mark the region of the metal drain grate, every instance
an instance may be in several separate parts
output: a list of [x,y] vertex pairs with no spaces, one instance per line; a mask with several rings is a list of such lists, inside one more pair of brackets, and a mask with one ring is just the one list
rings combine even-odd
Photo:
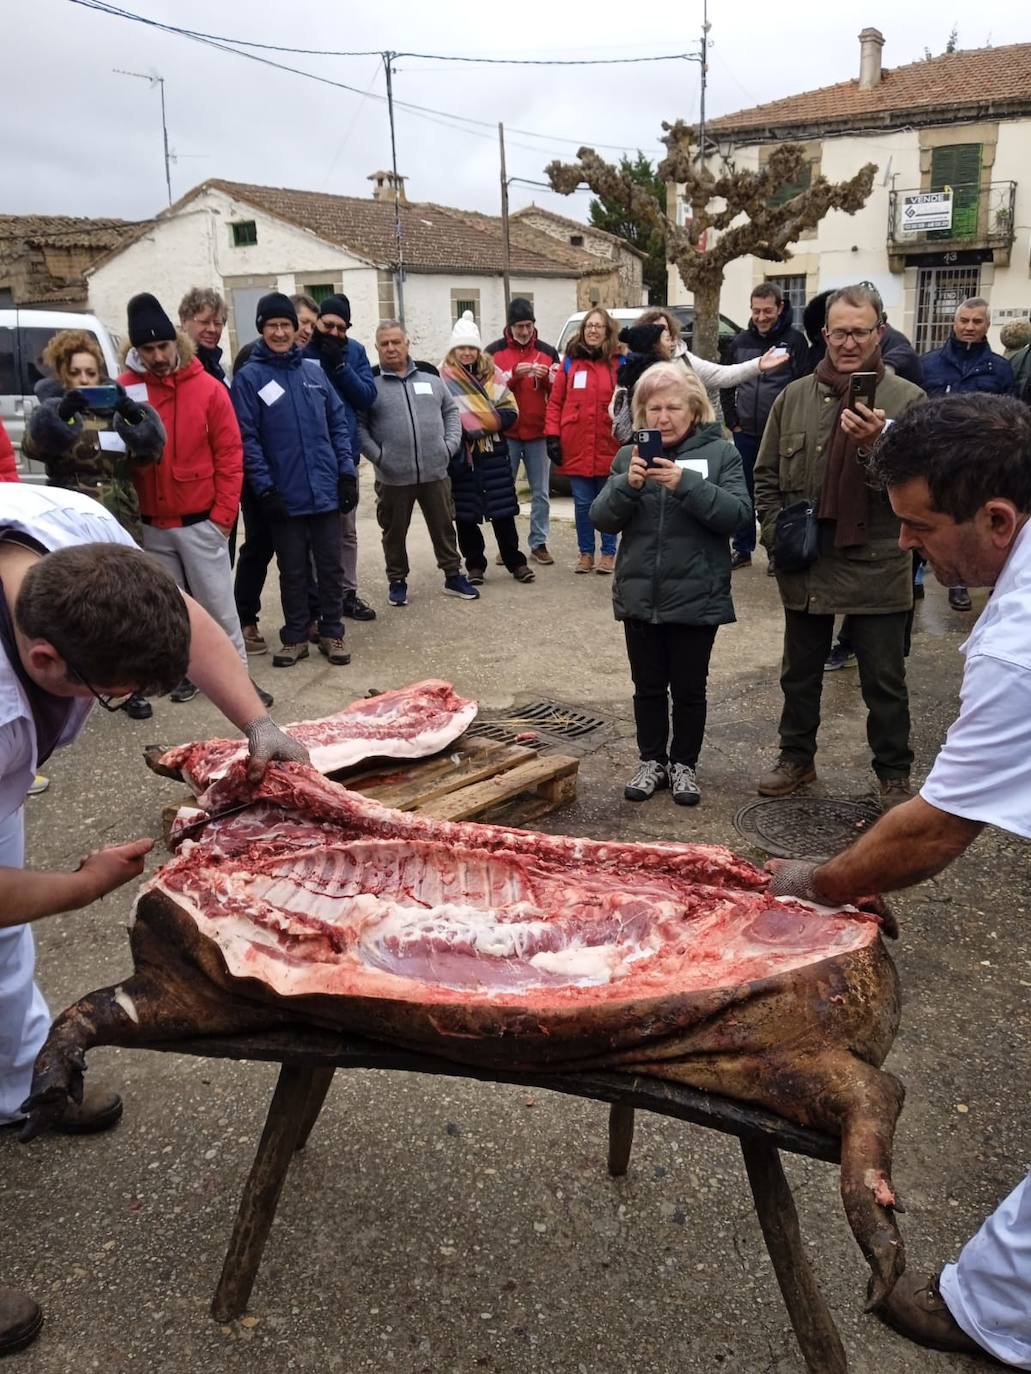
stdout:
[[744,839],[769,854],[780,857],[826,860],[849,846],[880,817],[880,809],[868,803],[829,798],[791,796],[786,798],[772,798],[755,801],[742,808],[734,817],[734,826]]
[[573,740],[581,740],[606,724],[604,719],[563,703],[544,699],[519,705],[503,722],[512,729],[539,729],[553,736]]
[[527,748],[538,750],[545,748],[548,742],[536,735],[532,738],[519,738],[519,732],[497,722],[477,719],[465,732],[467,736],[482,738],[506,744],[519,744]]

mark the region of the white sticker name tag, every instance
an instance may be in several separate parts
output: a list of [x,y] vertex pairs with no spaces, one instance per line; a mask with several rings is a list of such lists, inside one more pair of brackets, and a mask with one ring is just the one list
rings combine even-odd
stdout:
[[128,385],[125,389],[127,396],[134,401],[138,403],[148,403],[148,397],[147,386],[145,382]]
[[126,447],[123,441],[115,431],[99,431],[97,434],[100,448],[105,451],[115,452],[126,453]]
[[701,459],[676,459],[677,466],[684,470],[695,472],[704,478],[708,478],[708,464],[707,460]]
[[273,379],[266,383],[257,393],[266,406],[271,406],[276,402],[285,394],[285,390],[278,382]]
[[413,391],[418,395],[433,395],[433,388],[431,383],[424,381],[413,381]]
[[573,382],[573,389],[586,389],[588,380],[588,374],[584,371],[574,373]]

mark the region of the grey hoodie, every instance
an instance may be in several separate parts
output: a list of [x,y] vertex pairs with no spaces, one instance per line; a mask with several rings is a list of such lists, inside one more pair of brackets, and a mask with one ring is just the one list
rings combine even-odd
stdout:
[[440,480],[448,476],[449,461],[460,449],[462,434],[460,412],[445,383],[438,377],[418,370],[410,360],[404,376],[387,371],[376,376],[377,397],[371,408],[359,417],[359,437],[361,452],[375,467],[378,479],[387,485],[407,485]]

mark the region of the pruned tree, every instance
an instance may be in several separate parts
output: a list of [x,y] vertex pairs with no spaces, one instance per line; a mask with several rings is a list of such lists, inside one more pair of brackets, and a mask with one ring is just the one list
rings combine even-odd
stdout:
[[[664,239],[667,260],[677,268],[686,287],[693,292],[695,308],[694,351],[711,359],[716,358],[720,296],[726,266],[743,255],[780,263],[791,258],[790,246],[834,208],[853,215],[864,205],[871,192],[876,165],[866,164],[849,180],[833,184],[820,174],[806,183],[809,168],[801,145],[786,143],[775,147],[759,171],[740,170],[728,163],[717,173],[697,161],[693,129],[682,121],[663,124],[667,154],[656,170],[663,183],[682,183],[691,214],[688,222],[680,226],[659,199],[587,147],[579,148],[577,164],[551,163],[545,170],[552,188],[568,195],[583,183],[607,203],[622,206],[629,217],[652,226]],[[796,187],[802,188],[782,201],[778,194]]]
[[[651,222],[642,222],[627,214],[623,203],[609,203],[602,195],[589,203],[589,218],[592,225],[622,238],[647,255],[643,268],[643,282],[648,292],[648,299],[651,304],[662,304],[666,302],[667,278],[665,242]],[[639,149],[634,160],[625,155],[621,158],[617,168],[618,174],[627,176],[657,200],[665,194],[665,188],[652,162]]]

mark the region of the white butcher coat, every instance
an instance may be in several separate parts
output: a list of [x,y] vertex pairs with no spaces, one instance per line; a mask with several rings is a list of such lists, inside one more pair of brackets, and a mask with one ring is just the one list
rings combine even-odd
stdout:
[[[0,928],[0,1123],[19,1119],[19,1106],[29,1094],[33,1062],[50,1027],[47,1005],[34,982],[34,945],[29,925]],[[89,496],[53,487],[5,484],[0,489],[0,530],[13,529],[29,535],[50,551],[82,543],[109,542],[135,546],[133,540],[107,511]],[[0,865],[21,868],[24,861],[24,802],[37,768],[36,736],[32,715],[24,689],[0,645]],[[68,720],[58,745],[71,744],[83,728],[94,701],[70,699]]]

